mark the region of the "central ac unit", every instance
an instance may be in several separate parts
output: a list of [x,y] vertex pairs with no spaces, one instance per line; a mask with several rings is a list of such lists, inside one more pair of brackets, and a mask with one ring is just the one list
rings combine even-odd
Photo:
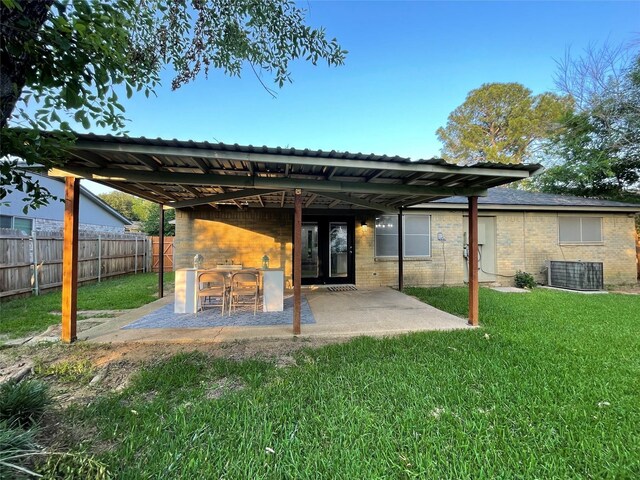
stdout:
[[548,268],[548,285],[554,287],[582,291],[597,291],[603,289],[603,262],[561,261],[549,261]]

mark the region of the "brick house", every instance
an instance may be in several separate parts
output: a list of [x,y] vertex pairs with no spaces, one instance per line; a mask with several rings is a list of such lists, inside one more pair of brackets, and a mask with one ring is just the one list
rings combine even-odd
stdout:
[[[469,324],[479,325],[479,274],[505,275],[508,284],[515,268],[540,269],[539,262],[556,255],[597,255],[605,260],[606,281],[620,283],[634,281],[635,258],[626,252],[634,247],[633,214],[640,209],[631,205],[550,205],[551,209],[538,211],[527,204],[498,207],[484,203],[479,222],[479,200],[488,196],[492,188],[530,177],[543,168],[537,164],[504,165],[500,164],[452,165],[438,158],[414,160],[397,156],[288,148],[86,134],[80,136],[59,168],[49,170],[49,176],[64,178],[69,223],[65,225],[64,247],[69,254],[65,262],[68,274],[63,277],[62,339],[70,343],[76,336],[74,281],[78,236],[80,181],[85,178],[177,210],[174,244],[174,268],[192,267],[195,254],[204,255],[204,268],[232,262],[248,267],[260,267],[267,256],[270,268],[283,269],[288,285],[293,286],[293,335],[301,332],[301,284],[354,284],[359,286],[453,284],[463,283],[468,263]],[[549,245],[527,247],[526,234],[540,236],[540,243]],[[466,199],[466,209],[459,204],[436,201],[459,196]],[[562,215],[573,212],[569,219],[557,222]],[[617,255],[622,255],[625,261],[613,264]],[[162,268],[158,281],[162,297]],[[493,250],[486,242],[495,238]]]
[[[548,260],[572,260],[604,262],[604,284],[634,283],[637,279],[635,214],[640,206],[604,200],[536,193],[497,187],[488,190],[488,196],[479,198],[480,260],[479,281],[511,285],[516,270],[528,271],[541,283],[545,282],[545,270]],[[302,218],[303,283],[351,283],[363,287],[398,286],[397,213],[388,215],[372,212],[327,212],[309,211]],[[191,267],[195,253],[205,256],[205,267],[230,262],[259,267],[265,254],[269,257],[271,266],[284,268],[286,278],[291,279],[293,218],[288,210],[263,208],[239,208],[235,204],[178,209],[176,215],[175,268]],[[465,197],[451,197],[407,208],[404,214],[404,285],[461,284],[467,280],[467,262],[465,258],[467,203]]]

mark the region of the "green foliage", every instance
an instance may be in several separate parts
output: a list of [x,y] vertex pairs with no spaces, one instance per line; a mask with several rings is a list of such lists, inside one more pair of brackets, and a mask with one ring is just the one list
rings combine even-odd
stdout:
[[[542,175],[535,179],[535,184],[540,190],[551,193],[562,193],[640,203],[640,80],[640,53],[636,53],[629,63],[619,60],[620,65],[609,66],[594,78],[587,78],[593,71],[597,71],[602,59],[596,61],[592,57],[577,60],[570,64],[576,71],[570,70],[571,74],[577,76],[578,91],[572,92],[571,85],[565,85],[566,91],[582,98],[580,111],[563,116],[561,127],[546,150],[553,162]],[[584,83],[595,85],[588,88],[589,94],[587,98],[581,93],[585,88]],[[597,53],[608,58],[613,54],[605,49]],[[611,61],[618,62],[614,57]]]
[[[640,466],[640,414],[637,375],[640,296],[622,295],[591,296],[537,289],[526,295],[511,295],[487,289],[480,289],[481,328],[446,332],[428,332],[383,338],[360,338],[318,349],[308,349],[295,354],[296,366],[277,368],[253,361],[226,362],[200,353],[181,354],[141,372],[124,392],[103,397],[73,412],[74,426],[98,426],[97,439],[115,446],[100,457],[119,479],[159,478],[635,478]],[[415,289],[408,292],[452,313],[465,316],[468,302],[467,288]],[[244,379],[245,388],[217,398],[209,393],[229,377]]]
[[27,427],[33,424],[42,414],[50,402],[50,398],[46,384],[33,380],[25,380],[20,382],[11,381],[0,384],[0,421],[5,421],[12,425]]
[[559,120],[571,107],[571,100],[549,93],[534,96],[529,89],[518,83],[490,83],[471,91],[464,102],[449,115],[446,127],[439,128],[436,133],[443,144],[442,155],[446,160],[462,164],[472,164],[478,162],[520,163],[530,160],[539,147],[540,143],[547,138],[556,126]]
[[46,461],[38,466],[37,470],[42,479],[47,480],[109,480],[113,477],[107,465],[97,459],[92,455],[84,453],[62,452],[64,453],[52,453],[48,455]]
[[[305,24],[305,12],[290,0],[275,0],[254,2],[218,0],[179,2],[164,0],[102,0],[47,0],[36,2],[5,0],[0,3],[0,28],[1,82],[0,157],[9,155],[11,160],[0,165],[0,201],[12,188],[24,192],[28,207],[36,208],[47,202],[51,195],[23,170],[18,169],[18,159],[22,159],[29,165],[40,164],[47,169],[62,161],[63,148],[74,140],[71,121],[88,131],[93,125],[122,133],[125,125],[123,97],[129,98],[136,92],[151,96],[159,82],[159,72],[167,66],[174,70],[173,89],[178,88],[212,69],[220,70],[229,75],[240,75],[243,66],[248,65],[260,80],[259,71],[269,73],[280,87],[291,80],[289,62],[301,58],[315,64],[321,59],[334,66],[343,64],[346,54],[335,39],[328,40],[324,30],[311,28]],[[18,129],[7,128],[10,121]]]
[[[152,204],[147,213],[147,217],[143,222],[142,229],[144,233],[150,236],[155,236],[159,235],[160,215],[160,206],[156,204]],[[175,220],[175,209],[166,209],[164,213],[164,234],[167,236],[175,236],[175,224],[168,223]]]
[[46,365],[41,363],[34,366],[34,372],[40,376],[54,376],[59,380],[65,382],[82,383],[86,383],[92,378],[94,370],[93,365],[90,360],[64,360],[56,363]]
[[531,289],[537,286],[534,278],[532,274],[523,271],[517,270],[515,277],[515,286],[519,288],[526,288]]
[[24,430],[18,426],[10,423],[5,420],[0,420],[0,478],[22,478],[32,474],[33,472],[27,468],[30,458],[33,454],[38,453],[40,449],[35,440],[33,430]]
[[[153,273],[141,273],[134,275],[129,275],[79,287],[78,292],[78,310],[104,310],[136,308],[153,301],[157,299],[158,275]],[[0,335],[7,335],[14,338],[45,330],[49,325],[60,323],[60,316],[54,313],[60,311],[61,299],[61,293],[58,291],[36,296],[15,299],[3,302],[0,306],[1,311],[0,320]],[[166,272],[164,276],[165,282],[165,289],[172,285],[174,277],[173,272]]]
[[127,193],[116,191],[104,193],[97,195],[114,209],[127,218],[133,221],[145,221],[152,208],[157,208],[154,203]]

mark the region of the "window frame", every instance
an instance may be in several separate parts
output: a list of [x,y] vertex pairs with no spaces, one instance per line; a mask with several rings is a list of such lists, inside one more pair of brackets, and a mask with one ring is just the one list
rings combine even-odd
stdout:
[[[593,215],[558,215],[557,240],[559,246],[568,245],[604,245],[604,220],[603,216]],[[562,219],[567,219],[569,218],[579,220],[579,232],[580,239],[578,240],[563,241],[560,236],[561,224]],[[600,223],[600,240],[583,240],[584,229],[583,228],[583,220],[584,218],[599,219]]]
[[[33,218],[20,216],[8,215],[1,215],[10,220],[10,226],[7,228],[13,230],[18,230],[22,232],[26,235],[31,235],[34,230],[35,223]],[[26,220],[30,222],[30,227],[29,232],[25,232],[25,231],[21,229],[17,229],[15,225],[15,219]],[[7,227],[2,227],[5,228]]]
[[[432,214],[416,213],[403,213],[402,218],[403,248],[403,260],[418,259],[428,259],[432,258]],[[428,232],[425,234],[411,234],[409,235],[426,236],[428,241],[428,255],[406,255],[406,224],[405,219],[410,216],[415,217],[424,217],[428,218]],[[397,253],[394,255],[378,255],[377,250],[378,236],[377,232],[376,219],[383,217],[395,217],[397,220],[397,215],[389,214],[385,214],[374,217],[374,259],[380,259],[384,260],[391,259],[397,259],[398,257]],[[393,234],[386,234],[388,235],[397,237],[398,233]]]

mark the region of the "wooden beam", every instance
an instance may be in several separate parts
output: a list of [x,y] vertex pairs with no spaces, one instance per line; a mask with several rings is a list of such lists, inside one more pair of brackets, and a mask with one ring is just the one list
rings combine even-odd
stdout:
[[149,183],[146,183],[145,186],[146,188],[159,195],[169,199],[171,201],[177,201],[177,196],[170,192],[166,191],[161,188]]
[[205,196],[193,199],[179,201],[169,202],[168,205],[174,208],[181,208],[206,204],[217,202],[241,199],[249,197],[278,192],[280,190],[268,189],[245,189],[237,191],[227,192],[220,194]]
[[261,197],[261,195],[256,195],[256,197],[262,208],[263,207],[264,209],[265,205]]
[[208,175],[188,173],[160,172],[146,172],[122,169],[91,169],[66,166],[62,169],[50,169],[49,176],[62,176],[77,175],[83,178],[107,181],[126,181],[138,183],[148,183],[177,185],[214,185],[224,187],[234,187],[276,189],[293,189],[298,188],[318,192],[369,193],[375,194],[406,195],[465,196],[486,196],[488,191],[484,188],[454,188],[380,183],[346,182],[319,180],[309,180],[286,178],[260,177],[252,177],[236,175]]
[[402,291],[404,287],[404,271],[403,233],[403,211],[402,207],[399,207],[398,212],[398,224],[397,228],[398,232],[398,287],[399,291]]
[[71,150],[82,150],[148,154],[181,157],[205,158],[209,159],[266,163],[300,165],[314,166],[319,164],[331,167],[346,167],[368,169],[398,171],[415,171],[445,173],[464,173],[488,176],[501,176],[513,178],[526,178],[530,176],[529,172],[525,169],[491,168],[472,167],[453,165],[440,165],[428,163],[410,162],[395,162],[388,159],[374,160],[352,160],[341,158],[312,157],[263,153],[255,153],[237,152],[222,150],[175,146],[146,145],[102,142],[96,142],[79,139]]
[[80,180],[69,176],[65,181],[64,239],[63,246],[62,312],[62,329],[61,340],[66,343],[71,343],[76,340],[77,310],[78,250],[79,205],[80,195]]
[[293,272],[294,282],[294,301],[293,324],[293,334],[298,336],[301,332],[301,285],[302,263],[302,234],[301,230],[302,224],[302,193],[300,189],[296,189],[294,193],[294,244],[293,248],[294,252]]
[[369,182],[377,178],[386,172],[384,170],[380,170],[375,173],[367,177],[365,181],[368,182]]
[[342,201],[339,199],[337,199],[335,200],[329,204],[329,208],[332,208],[338,205]]
[[159,206],[160,210],[159,215],[159,256],[158,289],[158,297],[163,299],[164,293],[164,288],[163,284],[164,280],[164,207],[161,203]]
[[304,205],[305,208],[309,208],[313,202],[314,202],[318,195],[314,193],[312,193],[309,197],[307,201]]
[[378,203],[372,202],[368,200],[353,196],[339,193],[335,193],[321,192],[320,195],[338,201],[337,203],[334,201],[328,206],[331,208],[341,202],[349,203],[355,205],[367,208],[374,210],[385,212],[394,212],[395,209],[386,205]]
[[468,219],[469,223],[468,228],[469,237],[468,254],[469,259],[468,272],[469,282],[468,286],[469,290],[469,324],[473,326],[477,326],[479,322],[479,300],[478,255],[478,198],[471,195],[468,199],[469,214]]
[[150,201],[154,203],[160,203],[160,201],[157,197],[157,195],[153,195],[151,191],[145,191],[136,187],[136,186],[129,183],[100,181],[99,183],[110,187],[139,197]]
[[280,203],[280,207],[283,208],[284,206],[286,194],[285,190],[284,192],[283,190]]

